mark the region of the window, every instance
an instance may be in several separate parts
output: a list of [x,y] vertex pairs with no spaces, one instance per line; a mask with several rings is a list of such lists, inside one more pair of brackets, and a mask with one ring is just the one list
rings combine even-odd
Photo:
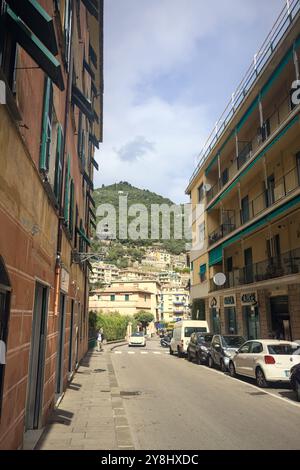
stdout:
[[248,342],[239,349],[239,353],[241,354],[245,354],[250,353],[251,345],[253,343],[249,342]]
[[263,352],[263,347],[261,343],[257,342],[253,342],[252,344],[251,351],[252,354],[258,354],[262,352]]
[[97,298],[99,302],[101,299],[101,295],[98,295]]
[[205,224],[204,222],[199,225],[199,242],[204,242],[205,238]]
[[227,168],[223,171],[222,176],[222,186],[226,185],[228,181],[229,177],[229,175],[228,168]]
[[203,182],[198,188],[198,201],[199,203],[203,201],[202,200],[204,199],[204,187]]
[[234,258],[230,257],[226,260],[227,270],[228,274],[229,273],[233,271],[233,259]]
[[204,264],[200,266],[200,271],[199,276],[200,274],[200,280],[201,282],[205,282],[207,278],[206,277],[206,271],[207,267],[206,264]]
[[110,301],[113,302],[116,300],[116,296],[115,295],[111,295],[110,297]]
[[130,297],[128,294],[125,294],[125,301],[129,301]]
[[64,34],[65,56],[65,61],[67,70],[69,70],[70,59],[71,51],[71,47],[72,25],[72,1],[70,0],[66,0],[65,3],[64,27]]
[[70,175],[70,155],[68,155],[67,162],[65,170],[65,176],[64,197],[64,215],[65,223],[68,227],[69,226],[70,218],[70,182],[71,184]]
[[12,91],[14,87],[15,74],[16,54],[17,47],[16,43],[11,34],[8,33],[7,29],[4,24],[5,18],[5,7],[2,0],[0,0],[0,65],[3,72],[6,78],[9,87]]

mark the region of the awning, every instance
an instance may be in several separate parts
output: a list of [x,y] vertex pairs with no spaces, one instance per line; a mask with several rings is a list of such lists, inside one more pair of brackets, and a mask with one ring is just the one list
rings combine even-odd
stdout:
[[83,174],[83,177],[84,179],[92,190],[94,189],[93,183],[89,176],[85,171]]
[[89,139],[92,144],[98,149],[99,149],[99,142],[97,138],[94,134],[89,133]]
[[90,193],[88,191],[87,196],[89,200],[93,206],[94,207],[96,207],[95,201],[94,200]]
[[91,162],[97,171],[99,171],[99,166],[97,162],[94,158],[91,157]]
[[35,35],[30,30],[20,18],[7,6],[7,27],[12,31],[15,36],[16,40],[21,46],[32,58],[61,90],[64,90],[64,83],[60,64],[53,55]]
[[88,238],[83,230],[79,228],[77,228],[77,232],[78,232],[80,237],[90,246],[91,244],[91,242],[89,238]]
[[79,89],[76,85],[72,85],[72,103],[78,107],[82,112],[90,121],[94,121],[94,116],[91,103]]
[[206,273],[207,266],[208,265],[204,264],[200,266],[200,274],[203,275]]
[[53,54],[57,56],[58,50],[53,20],[43,8],[37,0],[6,0],[6,2],[11,8],[26,24],[39,39],[49,50]]
[[95,79],[95,74],[90,66],[86,60],[84,58],[83,63],[83,65],[85,69],[89,74],[94,81]]
[[94,220],[96,221],[96,216],[91,207],[89,207],[89,212]]
[[210,267],[221,263],[223,258],[223,249],[222,245],[221,245],[212,250],[209,254],[209,265]]
[[95,67],[96,69],[97,67],[97,55],[91,44],[89,44],[89,56],[92,62]]
[[98,10],[98,5],[97,0],[82,0],[82,2],[85,6],[89,13],[93,16],[98,20],[99,11]]

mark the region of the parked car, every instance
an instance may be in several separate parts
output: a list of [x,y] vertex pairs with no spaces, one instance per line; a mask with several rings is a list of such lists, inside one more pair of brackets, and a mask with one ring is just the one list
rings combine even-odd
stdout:
[[290,371],[292,366],[300,363],[299,344],[287,341],[273,340],[254,340],[245,342],[239,349],[231,359],[229,365],[229,372],[233,378],[236,374],[255,378],[259,387],[267,387],[269,382],[288,382],[290,378]]
[[213,334],[201,333],[193,333],[190,338],[190,342],[187,349],[187,357],[189,361],[195,360],[199,364],[208,364],[208,360],[211,344],[213,338]]
[[300,364],[293,366],[291,370],[290,383],[293,390],[295,391],[297,399],[300,403]]
[[143,332],[134,332],[136,333],[132,333],[129,339],[128,345],[129,347],[134,346],[141,346],[145,347],[146,345],[146,340],[145,336]]
[[190,341],[191,335],[194,333],[204,333],[209,332],[208,324],[206,321],[190,320],[183,320],[175,324],[173,331],[173,335],[170,344],[170,354],[178,353],[178,357],[183,357],[187,352],[188,345]]
[[220,366],[221,370],[225,372],[228,368],[230,359],[235,353],[238,348],[245,343],[245,339],[241,336],[235,335],[214,335],[212,340],[210,352],[208,360],[208,364],[212,369],[215,365]]

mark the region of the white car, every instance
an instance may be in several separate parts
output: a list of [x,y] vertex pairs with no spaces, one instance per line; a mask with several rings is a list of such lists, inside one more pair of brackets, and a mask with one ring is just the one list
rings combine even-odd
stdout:
[[289,382],[290,372],[292,367],[300,362],[300,349],[299,344],[292,342],[276,340],[251,340],[243,344],[232,357],[229,363],[229,371],[231,376],[240,375],[255,378],[259,387],[267,387],[269,382]]
[[146,345],[146,339],[143,332],[134,332],[136,333],[132,333],[129,339],[128,347],[135,346],[140,346],[145,347]]

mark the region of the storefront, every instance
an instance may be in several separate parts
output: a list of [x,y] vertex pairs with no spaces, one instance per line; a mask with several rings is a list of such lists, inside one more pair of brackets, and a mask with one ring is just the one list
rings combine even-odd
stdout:
[[221,332],[220,310],[220,301],[219,297],[211,297],[209,300],[210,315],[211,321],[211,333],[216,334],[220,334]]
[[256,339],[260,338],[260,325],[259,310],[257,292],[248,292],[241,294],[241,300],[242,310],[245,327],[246,335],[248,340]]
[[223,301],[224,310],[225,322],[225,330],[226,334],[237,334],[238,332],[237,324],[236,309],[236,296],[234,295],[227,295],[229,296],[224,296]]
[[287,340],[291,340],[292,336],[291,333],[291,329],[289,309],[288,296],[283,295],[281,296],[270,297],[270,309],[271,315],[272,329],[274,336],[278,339]]

